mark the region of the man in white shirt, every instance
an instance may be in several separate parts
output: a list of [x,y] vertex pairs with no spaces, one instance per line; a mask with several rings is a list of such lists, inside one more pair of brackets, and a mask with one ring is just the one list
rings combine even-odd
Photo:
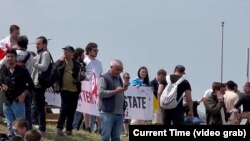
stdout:
[[[96,59],[98,52],[98,46],[96,43],[92,42],[88,43],[85,49],[86,53],[86,57],[84,58],[84,62],[86,65],[86,76],[87,80],[91,81],[93,82],[91,83],[98,84],[94,82],[96,82],[103,72],[102,63],[97,59]],[[84,114],[85,124],[86,129],[90,132],[94,130],[93,127],[94,127],[95,119],[96,117],[97,119],[97,130],[95,131],[100,131],[101,123],[100,117],[91,116],[91,123],[89,123],[90,119],[90,115],[86,113]],[[94,93],[94,89],[97,89],[96,85],[95,84],[94,88],[92,86],[92,90]],[[96,75],[91,75],[94,73]],[[94,76],[96,77],[93,77]]]

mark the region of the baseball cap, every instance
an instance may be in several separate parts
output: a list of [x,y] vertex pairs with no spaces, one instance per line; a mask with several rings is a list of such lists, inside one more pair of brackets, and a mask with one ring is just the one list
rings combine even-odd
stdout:
[[175,67],[175,71],[181,72],[185,74],[185,67],[182,65],[178,65]]
[[67,46],[61,49],[67,50],[73,52],[74,52],[74,48],[71,46]]

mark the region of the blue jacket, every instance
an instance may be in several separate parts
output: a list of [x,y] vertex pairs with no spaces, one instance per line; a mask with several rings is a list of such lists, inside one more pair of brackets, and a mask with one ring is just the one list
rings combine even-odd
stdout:
[[138,77],[137,77],[133,79],[130,84],[132,86],[146,86],[148,85],[144,84],[142,80]]

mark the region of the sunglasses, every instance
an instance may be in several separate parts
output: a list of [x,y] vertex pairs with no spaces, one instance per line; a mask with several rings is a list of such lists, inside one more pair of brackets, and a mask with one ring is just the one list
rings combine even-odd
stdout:
[[100,51],[97,49],[92,49],[92,51],[96,52]]

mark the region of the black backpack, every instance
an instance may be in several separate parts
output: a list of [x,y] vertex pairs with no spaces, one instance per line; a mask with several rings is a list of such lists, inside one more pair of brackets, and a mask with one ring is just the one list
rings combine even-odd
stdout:
[[[59,77],[59,71],[55,65],[52,57],[50,53],[48,52],[51,58],[51,61],[49,65],[47,70],[39,74],[38,79],[39,83],[43,86],[42,87],[48,88],[53,87],[53,86],[57,81]],[[41,56],[39,61],[40,63],[41,61]]]

